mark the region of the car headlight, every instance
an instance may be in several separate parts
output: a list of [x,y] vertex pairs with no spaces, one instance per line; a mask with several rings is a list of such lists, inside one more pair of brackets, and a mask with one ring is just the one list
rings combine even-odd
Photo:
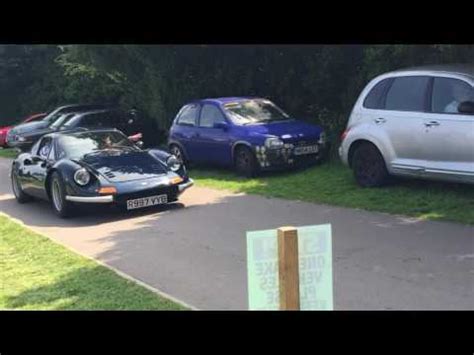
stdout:
[[272,149],[282,148],[284,146],[284,142],[280,139],[276,137],[270,137],[272,138],[267,138],[265,141],[265,147]]
[[179,160],[173,155],[167,159],[167,165],[170,170],[174,172],[178,171],[181,167],[181,164]]
[[78,185],[83,186],[87,185],[89,182],[91,177],[89,172],[84,168],[80,168],[82,169],[78,169],[74,174],[74,180]]

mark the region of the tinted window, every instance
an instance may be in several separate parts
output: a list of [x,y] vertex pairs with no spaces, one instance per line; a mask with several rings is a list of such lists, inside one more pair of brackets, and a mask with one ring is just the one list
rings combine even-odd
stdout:
[[389,110],[408,111],[417,111],[421,112],[425,111],[426,93],[427,85],[429,81],[429,77],[418,77],[412,76],[410,77],[403,77],[395,78],[386,96],[385,109]]
[[207,104],[205,105],[204,105],[201,111],[200,118],[200,124],[198,124],[202,127],[213,127],[214,123],[221,122],[225,122],[225,119],[223,115],[219,109],[214,105]]
[[463,81],[457,79],[445,78],[435,78],[433,83],[432,102],[432,112],[441,113],[458,113],[458,107],[461,102],[468,101],[474,101],[474,88]]
[[83,117],[79,125],[81,127],[90,128],[94,128],[109,127],[114,125],[114,123],[110,114],[106,113],[102,113],[100,114],[88,115]]
[[371,90],[364,100],[363,105],[365,108],[376,109],[382,109],[383,107],[383,102],[384,94],[386,90],[388,85],[391,83],[392,79],[385,79],[375,85]]
[[91,128],[98,128],[105,127],[109,128],[113,127],[115,123],[113,119],[113,115],[107,112],[105,113],[101,113],[82,115],[77,115],[73,117],[64,123],[61,127],[61,129],[69,129],[78,127]]
[[178,124],[191,125],[195,126],[196,118],[199,106],[196,104],[190,104],[192,105],[187,105],[182,111],[178,119]]

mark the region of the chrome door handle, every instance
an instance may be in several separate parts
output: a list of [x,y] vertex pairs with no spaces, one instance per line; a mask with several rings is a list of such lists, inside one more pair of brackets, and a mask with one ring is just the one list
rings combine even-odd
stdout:
[[374,119],[374,121],[376,124],[385,123],[386,121],[386,119],[384,118],[378,118]]
[[426,127],[437,126],[438,126],[441,124],[437,121],[428,121],[430,122],[426,122],[424,123]]

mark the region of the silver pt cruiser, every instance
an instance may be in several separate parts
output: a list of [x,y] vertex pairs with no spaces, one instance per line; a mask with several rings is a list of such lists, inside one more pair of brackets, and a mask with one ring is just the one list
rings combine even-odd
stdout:
[[390,175],[425,178],[457,182],[474,183],[474,65],[459,64],[405,69],[383,74],[372,80],[363,90],[354,106],[346,128],[343,134],[339,154],[343,162],[353,170],[356,181],[362,186],[367,187],[379,186],[385,183]]

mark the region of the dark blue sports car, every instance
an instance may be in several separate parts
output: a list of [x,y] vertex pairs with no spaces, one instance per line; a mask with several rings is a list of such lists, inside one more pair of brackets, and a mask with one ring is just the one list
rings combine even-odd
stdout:
[[197,163],[209,163],[235,168],[238,173],[245,176],[254,176],[258,171],[289,167],[302,163],[318,162],[324,158],[328,149],[323,129],[319,126],[296,120],[270,101],[262,98],[236,97],[198,100],[186,104],[179,112],[175,118],[170,131],[168,146],[170,150],[176,157],[184,162]]
[[73,214],[75,204],[116,204],[124,206],[129,210],[176,201],[182,192],[194,184],[187,174],[186,169],[172,154],[156,149],[142,150],[139,144],[134,144],[120,131],[114,129],[91,130],[81,130],[73,132],[47,134],[37,141],[28,153],[21,154],[13,161],[11,173],[12,189],[18,202],[23,203],[35,198],[50,200],[54,211],[62,218]]

